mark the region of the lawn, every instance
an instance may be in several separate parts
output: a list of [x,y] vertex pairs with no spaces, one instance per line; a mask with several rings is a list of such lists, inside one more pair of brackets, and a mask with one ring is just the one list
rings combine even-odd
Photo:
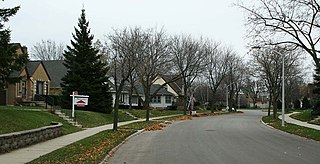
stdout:
[[[76,110],[75,113],[76,119],[79,124],[83,125],[83,127],[88,128],[109,124],[113,123],[113,113],[110,114],[100,113],[90,111]],[[131,117],[123,113],[124,112],[119,111],[119,122],[128,121],[135,119]]]
[[102,161],[106,157],[107,153],[119,144],[129,136],[138,130],[159,123],[155,121],[150,121],[148,122],[141,122],[135,123],[120,127],[118,131],[107,130],[99,133],[95,135],[84,139],[62,148],[52,152],[37,159],[30,162],[31,164],[44,163],[98,163]]
[[305,122],[311,121],[314,117],[311,115],[312,110],[301,110],[303,111],[298,111],[301,113],[294,114],[289,117],[291,117],[298,120]]
[[14,132],[33,129],[35,128],[39,128],[45,126],[49,126],[52,121],[57,122],[61,122],[63,125],[63,134],[68,134],[74,132],[82,130],[80,129],[72,126],[62,119],[55,115],[50,113],[45,110],[39,110],[39,108],[17,107],[0,106],[0,116],[1,114],[0,120],[1,124],[0,125],[0,134],[4,134]]
[[286,132],[304,137],[315,140],[320,141],[320,131],[318,130],[308,128],[300,126],[294,124],[286,123],[284,127],[281,126],[281,120],[277,118],[275,119],[274,120],[273,116],[264,116],[262,119],[264,122],[275,128]]
[[[183,114],[183,111],[173,110],[150,110],[150,117],[154,117],[165,116],[170,115]],[[146,116],[146,110],[126,110],[126,111],[139,118],[145,118]]]

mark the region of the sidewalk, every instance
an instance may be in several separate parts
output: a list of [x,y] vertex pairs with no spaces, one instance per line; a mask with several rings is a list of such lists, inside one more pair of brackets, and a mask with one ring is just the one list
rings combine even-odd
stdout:
[[[74,133],[66,135],[53,139],[23,148],[12,151],[8,153],[2,154],[0,156],[0,163],[16,164],[21,163],[26,163],[38,158],[53,151],[73,143],[78,141],[96,134],[102,131],[109,130],[113,128],[113,124],[107,124],[109,125],[105,125],[88,129]],[[132,123],[145,121],[145,119],[138,119],[140,120],[134,120],[125,122],[121,122],[117,125],[119,126],[126,125]],[[152,120],[170,117],[175,116],[179,116],[177,115],[170,115],[168,116],[155,117],[149,119]]]
[[[290,124],[295,124],[297,125],[306,127],[318,130],[320,130],[320,126],[318,125],[310,124],[306,122],[304,122],[291,118],[290,115],[295,114],[300,112],[292,112],[294,113],[286,114],[285,115],[285,122],[292,123]],[[281,120],[282,119],[282,115],[281,114],[278,118]]]

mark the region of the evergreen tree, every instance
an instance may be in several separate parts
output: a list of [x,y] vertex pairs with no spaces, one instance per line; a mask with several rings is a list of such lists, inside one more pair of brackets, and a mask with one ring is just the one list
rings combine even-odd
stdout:
[[62,80],[63,93],[68,101],[71,107],[71,99],[69,95],[76,90],[80,94],[89,95],[89,105],[84,108],[87,110],[89,110],[106,113],[111,113],[112,97],[109,91],[108,79],[107,74],[108,68],[102,60],[101,61],[102,56],[98,54],[98,50],[93,47],[93,40],[94,36],[90,34],[89,22],[86,20],[85,11],[83,8],[78,24],[78,28],[75,27],[75,34],[73,34],[73,40],[71,40],[71,46],[67,46],[67,49],[64,53],[64,64],[68,70],[66,75]]
[[313,98],[313,102],[312,100],[313,105],[312,110],[313,108],[312,115],[320,115],[320,67],[316,66],[314,77],[314,82],[315,80],[314,85],[315,85],[313,91],[313,92],[315,96]]
[[27,61],[27,54],[17,54],[16,51],[18,47],[14,44],[10,44],[10,39],[11,31],[8,29],[6,29],[4,23],[8,21],[9,21],[9,17],[13,16],[16,14],[20,7],[18,6],[19,7],[9,8],[4,8],[0,9],[0,90],[2,90],[7,87],[8,84],[11,83],[17,82],[20,78],[16,78],[10,77],[10,74],[15,71],[20,71],[22,67]]
[[308,98],[307,97],[303,97],[302,102],[302,108],[305,109],[310,109],[312,107]]

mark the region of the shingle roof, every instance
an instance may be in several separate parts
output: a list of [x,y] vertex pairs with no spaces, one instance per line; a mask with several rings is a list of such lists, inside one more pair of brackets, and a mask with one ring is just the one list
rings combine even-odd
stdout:
[[39,65],[40,63],[40,61],[28,61],[26,65],[28,75],[31,76],[32,76]]
[[[157,89],[161,88],[160,87],[162,88],[155,94],[158,95],[173,95],[171,92],[167,91],[167,89],[158,84],[153,84],[150,89],[150,93],[151,95],[155,93]],[[144,94],[143,88],[140,84],[140,86],[136,86],[138,94]]]
[[169,81],[171,81],[175,78],[177,78],[177,76],[176,75],[161,75],[161,76],[166,82],[170,82],[169,84],[172,89],[178,94],[182,94],[183,83],[182,78],[179,78],[179,79],[172,82]]
[[65,61],[61,60],[49,60],[47,61],[42,61],[51,79],[51,87],[55,88],[59,88],[60,87],[61,79],[65,76],[67,72],[67,68],[65,67],[63,63]]

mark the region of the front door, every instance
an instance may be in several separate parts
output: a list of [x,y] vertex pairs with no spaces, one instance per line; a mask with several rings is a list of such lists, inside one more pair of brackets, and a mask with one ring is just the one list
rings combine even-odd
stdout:
[[42,81],[37,81],[36,88],[36,94],[41,95],[43,95],[44,86],[44,82]]

